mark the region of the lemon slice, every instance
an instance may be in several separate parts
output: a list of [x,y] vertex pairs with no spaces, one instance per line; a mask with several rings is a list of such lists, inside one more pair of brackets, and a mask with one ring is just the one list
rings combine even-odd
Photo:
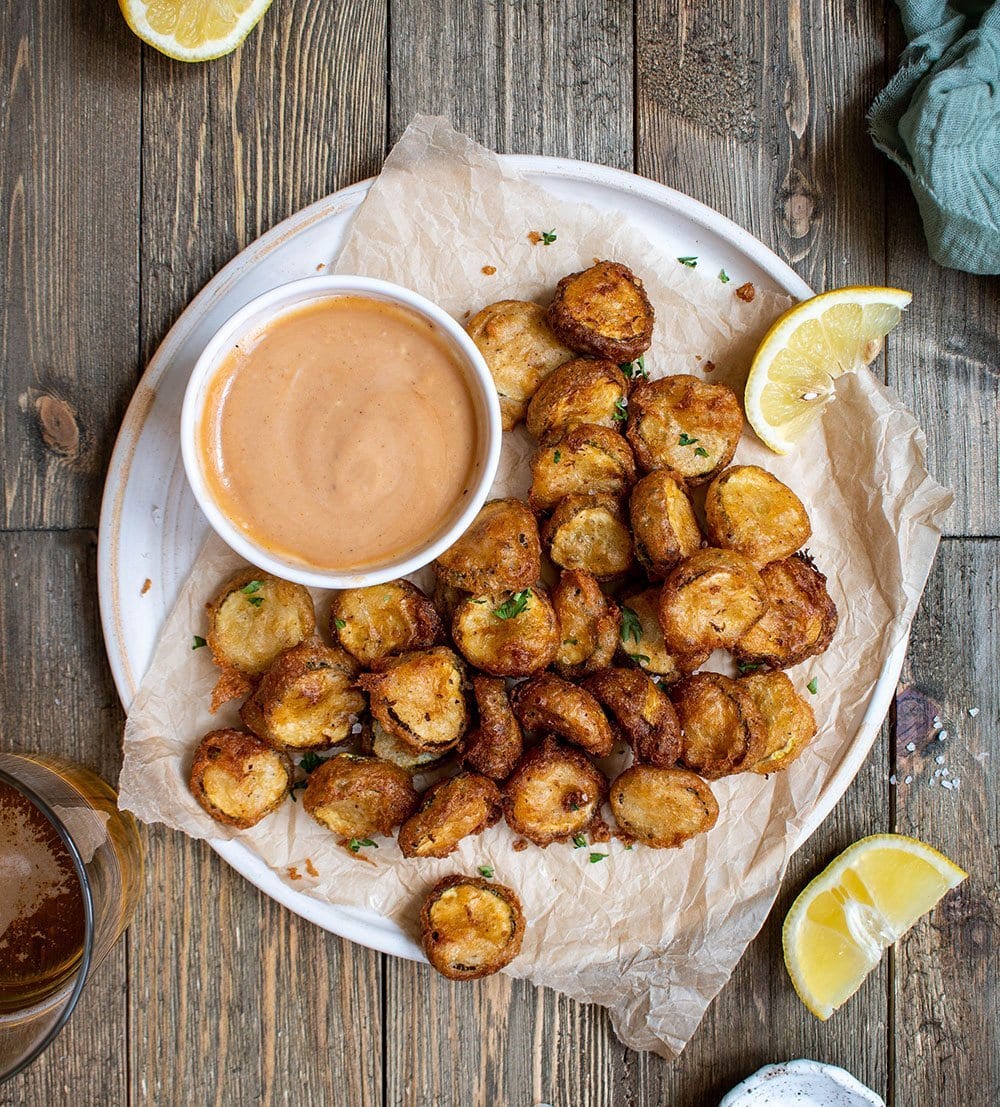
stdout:
[[833,395],[835,378],[869,365],[880,352],[885,336],[897,325],[913,294],[897,289],[856,286],[831,291],[794,305],[773,324],[755,354],[745,388],[745,412],[748,420],[760,439],[776,453],[787,454],[811,427]]
[[272,0],[118,0],[121,10],[131,30],[142,40],[171,58],[191,62],[211,60],[232,52],[255,26],[269,7]]
[[824,1021],[856,991],[888,946],[900,937],[947,892],[969,875],[934,849],[914,839],[894,834],[881,834],[863,838],[844,851],[802,891],[787,914],[782,931],[785,964],[799,996],[813,1014]]

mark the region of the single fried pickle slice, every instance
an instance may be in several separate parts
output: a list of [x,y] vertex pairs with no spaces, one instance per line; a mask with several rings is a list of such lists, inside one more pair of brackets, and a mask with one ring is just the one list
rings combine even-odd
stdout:
[[607,794],[607,778],[582,751],[560,744],[551,736],[526,752],[514,772],[503,787],[503,804],[505,819],[512,830],[535,844],[542,846],[580,834],[593,823]]
[[561,436],[574,427],[583,424],[607,426],[614,429],[624,420],[629,386],[627,378],[618,365],[611,361],[577,358],[562,365],[552,372],[540,386],[528,406],[526,424],[529,433],[540,441]]
[[629,668],[609,668],[589,676],[582,684],[614,716],[637,761],[660,767],[670,767],[676,762],[680,749],[680,727],[675,709],[670,700],[645,673]]
[[361,839],[375,835],[389,835],[394,828],[410,816],[418,806],[419,798],[408,772],[396,765],[373,757],[350,753],[341,753],[327,759],[309,775],[303,798],[303,806],[307,813],[321,825],[345,839]]
[[611,664],[618,646],[621,621],[621,613],[616,603],[605,596],[594,576],[581,570],[563,570],[551,592],[551,598],[558,622],[560,644],[553,664],[560,675],[569,678],[582,676],[606,667]]
[[777,669],[788,668],[827,650],[838,624],[837,609],[826,588],[826,578],[806,555],[797,555],[766,565],[760,572],[766,591],[768,607],[762,618],[743,633],[735,643],[734,654],[741,663],[763,665]]
[[530,675],[547,667],[554,659],[558,646],[558,627],[554,610],[545,590],[539,584],[516,593],[509,592],[493,595],[470,596],[459,605],[452,621],[452,635],[459,650],[474,667],[494,676],[521,677]]
[[532,480],[528,499],[532,510],[539,512],[551,510],[565,497],[576,494],[602,494],[618,498],[626,496],[635,480],[636,472],[631,447],[622,435],[607,427],[581,423],[557,440],[538,447],[530,461]]
[[669,573],[661,590],[659,602],[659,618],[667,648],[678,655],[691,656],[718,648],[731,648],[748,629],[761,618],[768,607],[768,593],[760,574],[749,560],[735,551],[706,548],[681,561]]
[[523,752],[523,737],[521,728],[511,708],[505,679],[481,675],[472,677],[473,690],[479,714],[479,723],[467,736],[463,744],[462,763],[477,772],[496,781],[503,781],[512,773]]
[[453,875],[440,880],[426,897],[420,912],[421,945],[432,967],[449,979],[458,980],[472,979],[496,973],[512,961],[520,951],[525,925],[521,901],[510,888],[480,878]]
[[766,736],[763,756],[749,767],[750,771],[764,775],[787,768],[806,748],[818,731],[812,707],[798,694],[786,673],[776,671],[745,676],[736,682],[749,693],[755,704],[763,722]]
[[512,693],[513,711],[522,726],[529,731],[543,731],[552,733],[580,747],[593,756],[602,757],[609,755],[614,749],[614,733],[598,702],[590,692],[551,673],[541,673],[518,685]]
[[599,581],[610,581],[626,573],[634,563],[632,539],[620,502],[611,496],[578,494],[567,496],[558,503],[554,512],[543,528],[543,538],[551,560],[563,569],[576,569],[589,573]]
[[416,751],[409,745],[388,732],[376,719],[371,719],[363,729],[360,736],[360,747],[362,751],[382,760],[396,765],[411,774],[415,774],[428,771],[440,765],[448,759],[450,751],[439,753],[435,751]]
[[678,561],[696,552],[702,545],[702,535],[687,493],[667,471],[660,469],[649,473],[636,483],[630,495],[629,514],[633,534],[636,557],[651,579],[662,579]]
[[338,648],[331,648],[316,640],[301,643],[279,655],[240,710],[241,719],[250,730],[276,747],[291,750],[325,749],[348,741],[366,706],[365,697],[355,685],[358,665],[347,652]]
[[209,732],[202,738],[195,751],[189,776],[189,787],[200,806],[217,822],[240,829],[246,829],[255,825],[278,807],[289,793],[292,779],[292,766],[288,757],[255,735],[237,729],[220,729]]
[[709,653],[705,651],[694,655],[676,655],[667,650],[658,616],[660,588],[652,587],[626,597],[622,600],[621,652],[645,672],[659,675],[662,684],[670,684],[681,678],[684,674],[695,670],[708,659]]
[[485,360],[495,383],[500,403],[503,430],[512,430],[524,416],[529,401],[542,381],[557,367],[574,356],[573,352],[558,340],[547,323],[545,309],[533,302],[506,300],[486,306],[469,320],[465,327]]
[[448,647],[440,646],[388,658],[378,664],[376,671],[360,675],[358,683],[368,693],[372,713],[385,730],[416,751],[442,753],[456,746],[468,727],[468,708],[465,697],[465,667],[460,658]]
[[419,810],[402,824],[398,833],[398,843],[404,857],[446,857],[454,851],[463,838],[480,833],[497,822],[501,814],[501,795],[494,782],[483,776],[470,772],[462,772],[455,776],[438,782],[423,795]]
[[559,339],[575,350],[619,364],[635,360],[651,346],[654,321],[654,312],[640,280],[626,265],[607,260],[599,262],[587,269],[564,277],[558,283],[555,295],[547,311],[548,322]]
[[438,579],[451,586],[469,593],[492,594],[504,591],[516,591],[531,586],[539,577],[541,569],[541,545],[536,520],[526,504],[517,498],[491,500],[485,504],[464,534],[436,560],[435,569]]
[[708,481],[731,461],[743,430],[743,413],[735,393],[724,385],[707,383],[691,375],[679,374],[661,379],[640,381],[633,386],[629,399],[627,436],[633,447],[637,461],[644,470],[665,469],[679,482],[692,486]]
[[638,842],[652,848],[664,849],[677,848],[693,837],[710,830],[716,823],[719,812],[718,804],[708,784],[693,773],[677,768],[659,768],[643,765],[633,765],[616,778],[610,788],[610,804],[619,829],[618,837],[627,842]]
[[247,567],[231,578],[206,606],[208,618],[207,645],[222,674],[212,696],[211,709],[214,713],[223,703],[251,691],[258,677],[269,668],[279,654],[313,635],[316,625],[312,598],[304,586],[283,580],[256,568]]
[[767,744],[767,732],[763,720],[749,691],[737,681],[718,673],[700,672],[687,677],[671,690],[682,732],[680,761],[684,766],[709,780],[748,770],[764,756]]
[[442,641],[444,631],[442,622],[433,604],[423,592],[409,581],[401,579],[370,587],[346,589],[335,594],[331,605],[329,622],[331,637],[336,641],[362,665],[367,667],[392,654],[430,646]]
[[705,503],[706,528],[709,539],[714,546],[737,550],[759,567],[789,556],[806,544],[811,534],[811,527],[807,513],[799,497],[774,475],[757,466],[732,466],[718,475],[707,488]]

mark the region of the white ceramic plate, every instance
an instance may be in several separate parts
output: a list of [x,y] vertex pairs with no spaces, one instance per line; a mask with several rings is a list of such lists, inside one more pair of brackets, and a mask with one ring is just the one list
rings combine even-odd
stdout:
[[[98,581],[102,622],[110,664],[120,697],[127,709],[149,664],[160,629],[208,531],[187,483],[180,456],[179,425],[182,400],[191,369],[207,340],[227,318],[259,294],[275,286],[326,270],[337,256],[352,216],[372,184],[367,180],[325,198],[284,221],[248,247],[213,278],[180,316],[149,364],[128,409],[113,452],[102,503],[98,558]],[[697,255],[707,272],[724,269],[741,280],[803,298],[813,294],[807,285],[764,245],[715,211],[669,188],[618,170],[570,160],[530,156],[508,156],[505,161],[559,198],[589,203],[599,210],[621,212],[668,255]],[[272,898],[325,929],[368,947],[412,959],[424,959],[417,945],[395,923],[372,912],[326,904],[287,887],[246,846],[232,840],[211,845],[233,867]],[[891,656],[877,684],[851,749],[802,832],[799,845],[818,827],[854,778],[890,705],[905,653],[905,641]]]

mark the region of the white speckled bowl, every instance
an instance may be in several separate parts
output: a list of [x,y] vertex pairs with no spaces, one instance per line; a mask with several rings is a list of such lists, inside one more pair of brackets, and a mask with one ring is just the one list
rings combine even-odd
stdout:
[[885,1107],[884,1100],[842,1068],[805,1059],[764,1066],[724,1096],[718,1107]]

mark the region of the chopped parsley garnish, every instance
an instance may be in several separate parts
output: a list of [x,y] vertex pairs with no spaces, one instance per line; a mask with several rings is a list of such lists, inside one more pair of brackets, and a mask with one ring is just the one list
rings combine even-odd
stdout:
[[593,863],[597,863],[607,858],[607,854],[593,852],[589,854],[589,862],[593,864]]
[[532,594],[531,589],[526,589],[513,595],[492,612],[494,616],[501,619],[513,619],[526,610]]
[[368,838],[359,839],[355,838],[351,838],[349,845],[349,847],[353,853],[358,853],[362,847],[371,847],[378,848],[377,843]]
[[335,625],[338,630],[344,629],[346,626],[346,621],[341,618],[337,617],[334,620]]
[[622,606],[622,622],[620,636],[623,643],[628,641],[630,637],[637,643],[641,640],[642,634],[642,625],[638,615],[634,610],[626,606]]
[[553,457],[554,463],[559,463],[561,459],[561,453],[558,449],[554,451],[554,455]]
[[644,363],[644,355],[640,355],[637,359],[631,362],[621,363],[619,367],[629,379],[635,379],[637,378],[648,379],[649,375]]
[[718,279],[722,284],[729,283],[730,278],[724,268],[719,270]]
[[479,605],[485,604],[487,602],[486,598],[475,598],[471,599],[472,603]]
[[494,876],[494,868],[490,866],[480,866],[478,869],[479,874],[486,879],[492,879]]
[[615,410],[612,417],[615,422],[625,422],[628,416],[627,411],[627,399],[621,398],[616,401]]
[[192,651],[206,646],[207,644],[206,639],[198,635],[194,635],[193,638]]
[[756,671],[762,667],[762,663],[739,662],[737,666],[739,673],[742,675]]
[[684,257],[678,257],[677,261],[683,265],[690,268],[696,268],[698,259],[697,256],[688,256]]
[[584,848],[587,844],[586,837],[582,834],[577,834],[572,838],[573,845],[575,849]]
[[694,451],[696,455],[705,458],[709,456],[708,452],[704,447],[698,446]]
[[685,446],[693,445],[699,441],[699,439],[690,436],[685,432],[681,432],[678,441],[678,445]]
[[549,245],[557,240],[557,236],[554,227],[552,230],[541,232],[541,240],[544,245]]
[[570,804],[570,809],[573,811],[579,811],[579,808],[580,809],[578,804],[574,802]]
[[635,654],[629,653],[628,656],[638,664],[649,664],[650,660],[650,657],[646,655],[637,653]]
[[302,758],[298,766],[307,773],[311,773],[323,763],[325,759],[320,757],[312,751],[308,751]]
[[575,637],[563,639],[563,645],[577,645],[579,640]]
[[263,586],[263,582],[260,580],[252,580],[240,589],[243,595],[251,595],[259,591]]
[[625,850],[629,851],[633,850],[633,845],[634,844],[630,843],[625,845]]
[[818,693],[818,678],[814,677],[807,685],[807,688],[810,693],[814,695]]

